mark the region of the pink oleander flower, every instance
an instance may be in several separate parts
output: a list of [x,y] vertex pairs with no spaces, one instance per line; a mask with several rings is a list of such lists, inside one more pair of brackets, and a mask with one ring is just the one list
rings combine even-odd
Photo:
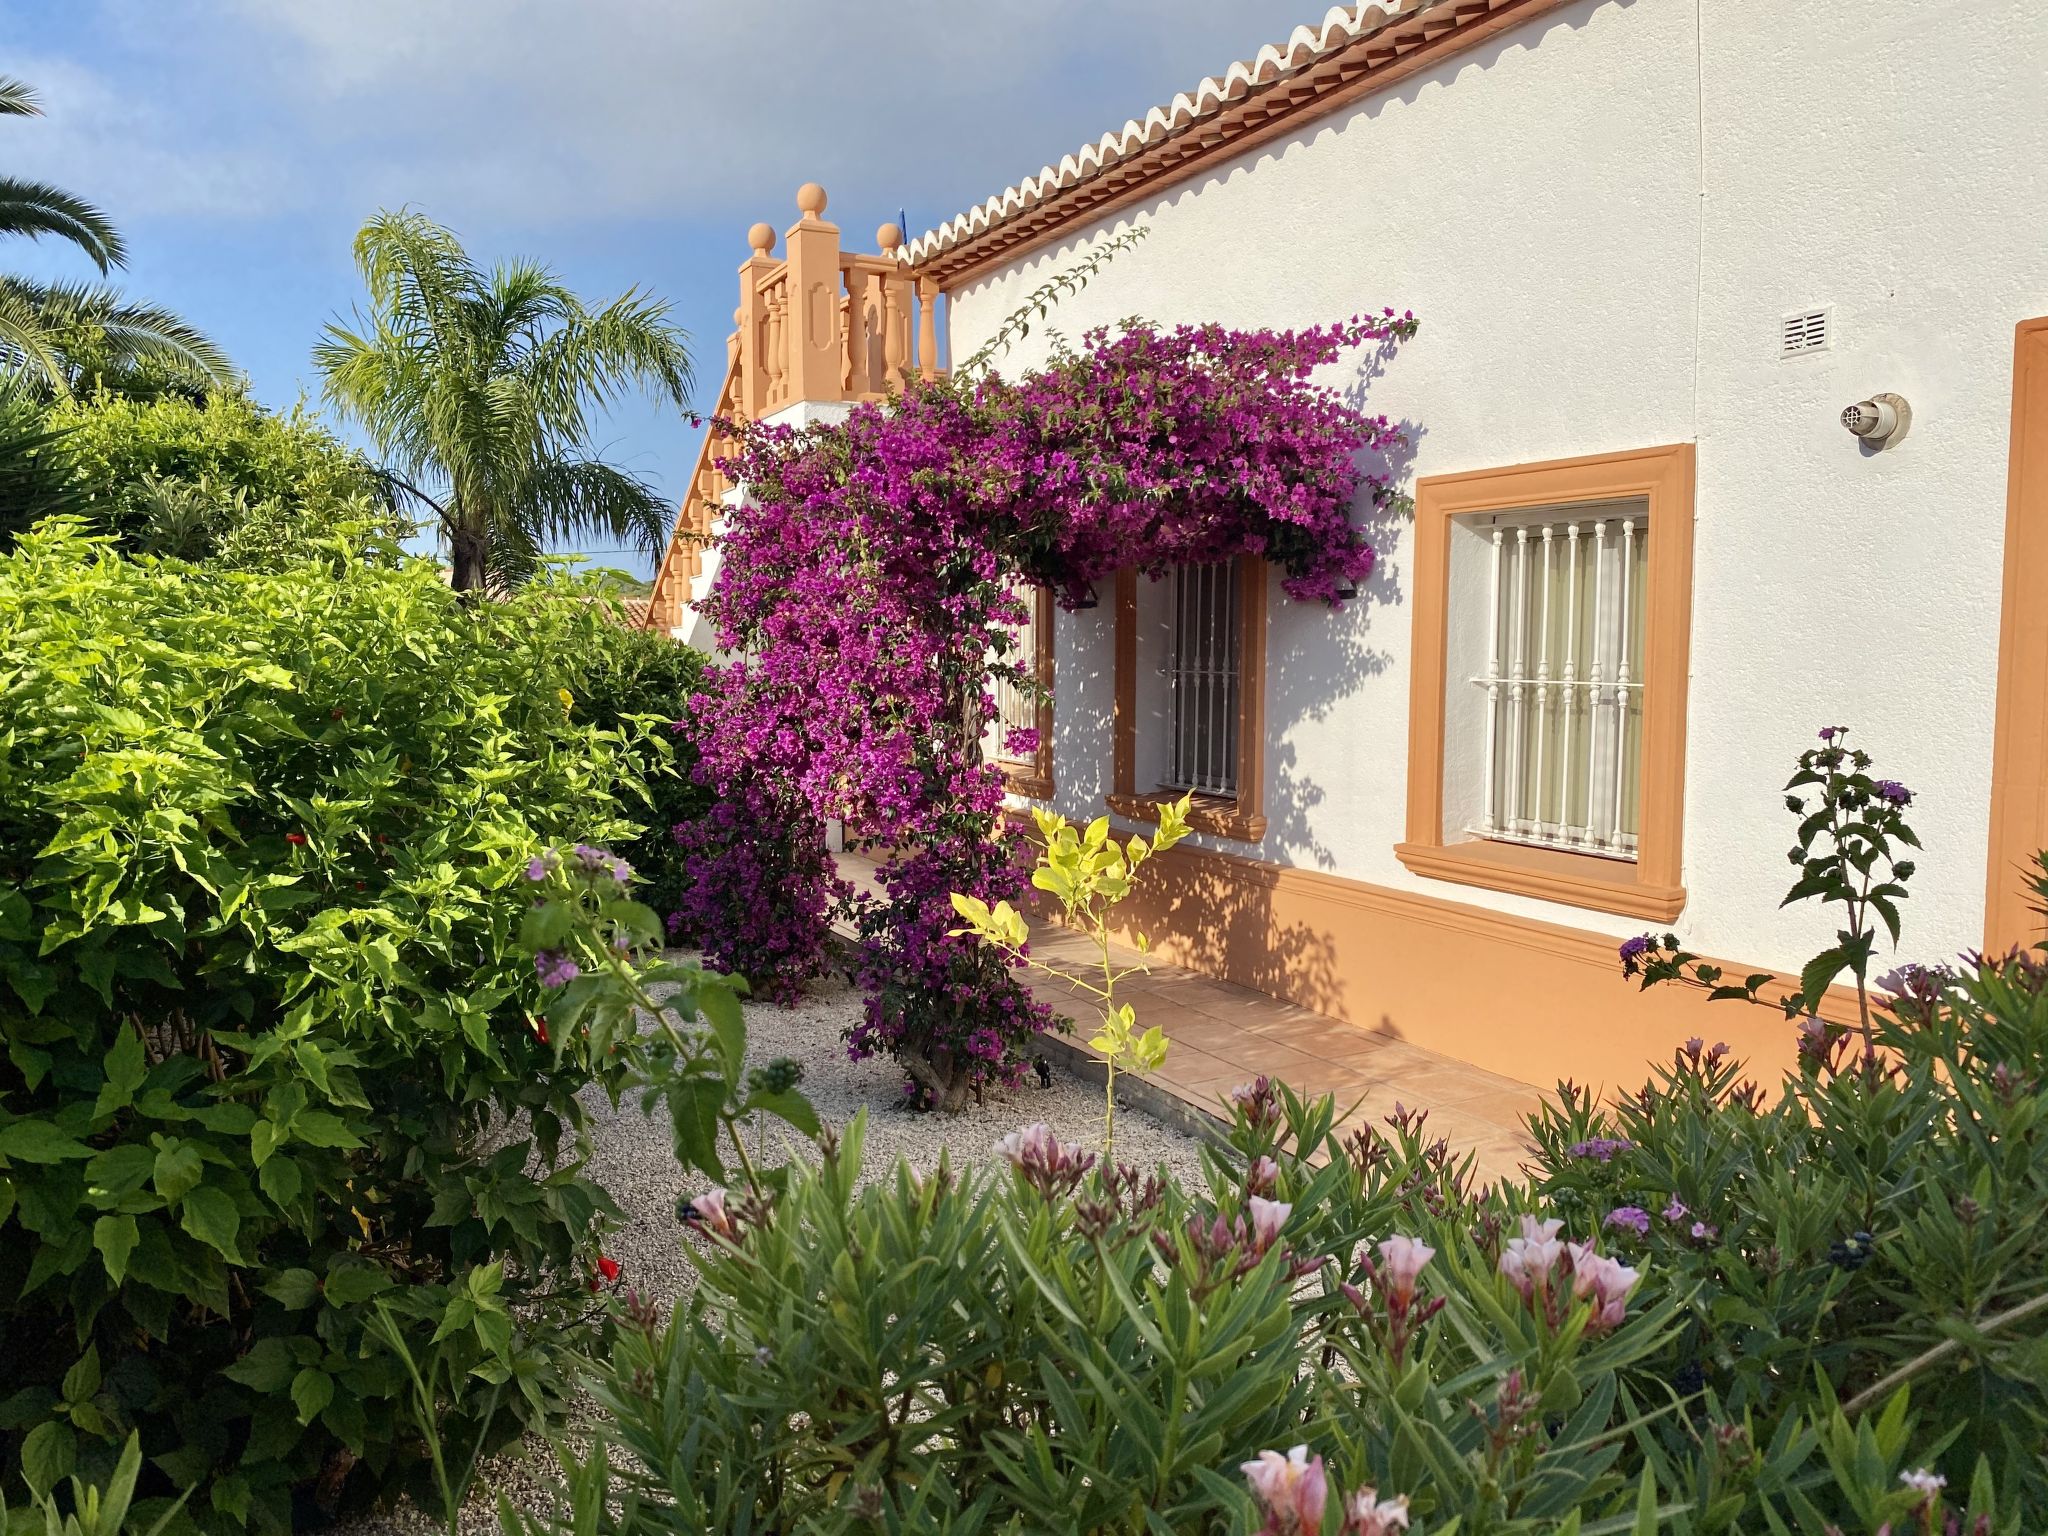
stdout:
[[1627,1298],[1640,1279],[1639,1272],[1613,1259],[1593,1252],[1591,1244],[1572,1244],[1570,1248],[1573,1270],[1573,1293],[1576,1299],[1593,1301],[1593,1313],[1588,1325],[1588,1333],[1599,1334],[1611,1331],[1625,1320]]
[[1277,1187],[1279,1169],[1277,1163],[1269,1156],[1261,1156],[1252,1162],[1247,1173],[1246,1189],[1249,1195],[1270,1196]]
[[1274,1245],[1284,1224],[1291,1213],[1291,1205],[1266,1199],[1255,1195],[1248,1198],[1247,1209],[1251,1231],[1251,1245],[1254,1252],[1261,1256]]
[[1342,1536],[1388,1536],[1396,1530],[1405,1531],[1409,1529],[1408,1496],[1401,1495],[1385,1499],[1379,1498],[1374,1487],[1367,1486],[1354,1491],[1344,1503]]
[[1049,1126],[1041,1122],[1010,1133],[996,1144],[996,1151],[1007,1160],[1031,1186],[1048,1199],[1070,1192],[1096,1161],[1094,1154],[1084,1152],[1079,1145],[1061,1143]]
[[1508,1240],[1499,1259],[1499,1268],[1525,1299],[1548,1289],[1549,1278],[1564,1255],[1564,1244],[1557,1238],[1563,1224],[1561,1220],[1553,1219],[1541,1221],[1526,1213],[1521,1216],[1521,1236]]
[[727,1192],[722,1188],[714,1188],[691,1199],[684,1208],[683,1214],[686,1224],[694,1224],[728,1241],[737,1241],[739,1234],[738,1224],[727,1207]]
[[1422,1270],[1434,1257],[1436,1251],[1418,1239],[1398,1234],[1381,1241],[1378,1246],[1380,1263],[1376,1271],[1377,1278],[1386,1288],[1391,1302],[1404,1309],[1414,1300],[1417,1281]]
[[1298,1445],[1285,1455],[1272,1450],[1262,1452],[1257,1459],[1241,1463],[1241,1470],[1266,1515],[1260,1536],[1310,1536],[1320,1531],[1328,1492],[1327,1478],[1322,1457],[1309,1457],[1306,1445]]

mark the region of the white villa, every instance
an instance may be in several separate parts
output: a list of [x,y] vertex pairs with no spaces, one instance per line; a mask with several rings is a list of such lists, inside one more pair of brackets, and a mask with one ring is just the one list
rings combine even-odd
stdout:
[[[2025,868],[2048,840],[2048,317],[2048,63],[2048,4],[2015,0],[1414,0],[1335,11],[912,242],[885,226],[876,256],[846,254],[813,186],[786,235],[755,226],[720,410],[798,420],[884,396],[899,373],[971,353],[1030,290],[1120,229],[1149,229],[1057,312],[1067,335],[1122,316],[1297,328],[1392,304],[1423,323],[1370,385],[1370,406],[1410,423],[1414,521],[1373,529],[1381,561],[1369,586],[1339,612],[1291,603],[1258,562],[1118,584],[1090,611],[1040,610],[1038,649],[1054,688],[1048,742],[1011,785],[1074,816],[1143,820],[1162,791],[1196,790],[1198,828],[1129,917],[1173,960],[1527,1081],[1635,1082],[1642,1063],[1703,1032],[1772,1068],[1792,1059],[1780,1017],[1667,989],[1641,997],[1615,964],[1619,939],[1652,928],[1739,971],[1790,971],[1833,939],[1823,910],[1780,907],[1794,827],[1779,793],[1797,754],[1837,724],[1910,789],[1925,851],[1907,908],[1902,958],[1933,960],[2037,937]],[[707,452],[656,586],[650,622],[687,637],[712,561],[699,543],[726,494]],[[1002,367],[1039,361],[1036,331]]]

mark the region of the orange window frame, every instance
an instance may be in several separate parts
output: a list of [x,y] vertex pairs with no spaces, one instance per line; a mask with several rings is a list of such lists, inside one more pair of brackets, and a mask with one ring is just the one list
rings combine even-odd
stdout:
[[[1572,906],[1670,923],[1686,905],[1682,877],[1685,746],[1691,601],[1695,454],[1693,444],[1674,445],[1422,478],[1415,497],[1414,616],[1409,732],[1406,839],[1393,850],[1407,869],[1427,878],[1532,896]],[[1637,858],[1634,864],[1587,854],[1473,838],[1448,842],[1443,825],[1451,532],[1455,518],[1519,509],[1639,499],[1647,501],[1650,535],[1643,672],[1643,725]]]

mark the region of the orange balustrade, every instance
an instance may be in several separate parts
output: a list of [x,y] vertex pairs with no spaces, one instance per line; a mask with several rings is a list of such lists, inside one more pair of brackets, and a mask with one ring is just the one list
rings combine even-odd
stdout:
[[[909,376],[938,377],[937,282],[915,278],[899,255],[904,235],[893,223],[877,230],[878,255],[842,252],[838,227],[824,220],[825,189],[810,182],[796,193],[800,218],[784,234],[785,257],[774,258],[775,232],[769,224],[757,223],[748,233],[751,256],[739,268],[739,303],[727,347],[728,363],[712,417],[738,421],[757,420],[800,403],[884,401]],[[668,547],[657,571],[646,623],[660,632],[680,626],[728,483],[716,466],[724,439],[715,429],[707,431]]]

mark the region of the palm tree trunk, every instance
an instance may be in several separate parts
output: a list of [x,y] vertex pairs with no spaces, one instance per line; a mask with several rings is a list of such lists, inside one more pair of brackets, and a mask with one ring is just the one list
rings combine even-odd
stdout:
[[451,533],[451,587],[458,592],[482,591],[487,579],[486,538],[477,530],[457,528]]

